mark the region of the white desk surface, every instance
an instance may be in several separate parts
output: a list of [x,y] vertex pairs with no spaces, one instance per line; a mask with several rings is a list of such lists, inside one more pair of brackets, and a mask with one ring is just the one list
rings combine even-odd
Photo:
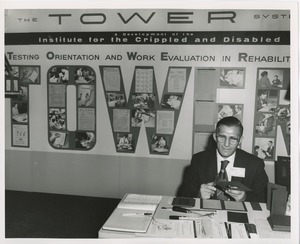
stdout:
[[[266,218],[269,216],[269,210],[267,210],[265,203],[259,203],[262,209],[263,210],[253,210],[250,202],[244,202],[246,207],[247,211],[221,210],[217,210],[217,213],[211,218],[221,222],[228,222],[227,217],[227,211],[238,212],[242,212],[247,213],[248,217],[249,223],[255,224],[258,234],[259,238],[290,238],[291,234],[290,232],[286,232],[272,231],[272,230]],[[170,209],[172,206],[172,202],[174,197],[170,196],[163,196],[161,202],[157,208],[153,218],[156,220],[169,220],[169,215],[181,216],[196,217],[199,215],[192,213],[187,213],[175,212]],[[101,228],[98,233],[98,238],[126,238],[145,237],[149,237],[148,233],[143,234],[139,233],[128,232],[112,231],[104,230]],[[195,207],[189,209],[194,210],[200,210],[200,198],[196,198]],[[168,209],[162,209],[162,207],[170,208]],[[202,217],[205,218],[210,219],[210,217]],[[172,238],[172,236],[169,237]]]

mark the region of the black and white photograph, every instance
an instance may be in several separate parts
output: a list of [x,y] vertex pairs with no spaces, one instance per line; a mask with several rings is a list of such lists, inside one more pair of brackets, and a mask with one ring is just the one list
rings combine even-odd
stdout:
[[257,110],[260,112],[270,112],[275,109],[278,105],[279,99],[279,92],[276,90],[271,90],[259,89],[257,95],[256,99],[257,105]]
[[74,78],[76,83],[91,83],[95,82],[96,78],[95,76],[95,72],[92,68],[85,66],[81,67],[77,67],[75,70]]
[[69,148],[69,134],[67,132],[59,131],[50,131],[49,134],[49,142],[52,147],[58,149],[65,149]]
[[151,150],[156,153],[161,154],[167,153],[169,150],[169,145],[170,141],[169,136],[157,134],[156,134],[151,137],[150,145],[151,143]]
[[51,108],[49,112],[49,129],[54,130],[65,130],[66,128],[66,113],[65,109],[55,108]]
[[132,134],[118,133],[117,136],[117,150],[120,151],[126,152],[127,151],[132,151],[133,149],[133,141]]
[[29,84],[40,84],[40,68],[37,66],[21,66],[19,72],[19,79],[20,83]]
[[131,123],[133,127],[141,127],[142,125],[143,122],[145,126],[146,127],[150,127],[154,128],[155,126],[155,110],[147,109],[132,109],[132,118]]
[[227,1],[163,0],[93,1],[71,0],[49,1],[17,0],[0,0],[3,41],[3,107],[2,111],[3,127],[3,182],[3,224],[0,233],[1,243],[28,242],[62,242],[163,243],[208,243],[300,244],[299,227],[299,127],[299,0]]
[[28,122],[28,104],[26,103],[14,102],[13,101],[11,110],[12,120],[15,122],[23,123]]
[[179,110],[180,107],[183,99],[182,100],[182,95],[168,94],[169,95],[164,95],[162,103],[162,108],[166,109],[170,109]]
[[76,148],[80,149],[89,150],[94,147],[95,143],[96,143],[95,136],[94,132],[87,131],[85,132],[78,132],[75,134],[75,138]]
[[50,83],[68,83],[69,81],[69,67],[63,66],[53,66],[48,72],[48,78]]
[[135,108],[141,108],[145,109],[154,108],[155,106],[155,94],[151,93],[136,93],[132,94],[132,106]]
[[78,97],[78,103],[77,103],[79,107],[94,107],[95,105],[95,86],[91,85],[79,85],[78,88],[78,93],[77,91]]
[[276,122],[274,114],[270,113],[258,113],[257,116],[256,128],[256,132],[255,132],[257,136],[275,136],[276,131]]
[[270,160],[274,159],[275,155],[275,144],[274,139],[270,138],[260,137],[259,138],[255,138],[254,154],[255,155],[261,159]]
[[116,93],[107,93],[106,96],[106,100],[109,108],[110,107],[125,107],[126,103],[125,96],[124,94]]
[[268,88],[266,89],[273,88],[283,88],[284,77],[283,76],[283,70],[279,69],[261,69],[260,71],[259,69],[258,87],[261,88]]
[[221,69],[220,80],[220,87],[233,88],[244,88],[245,82],[245,68],[223,68]]
[[231,116],[235,117],[241,121],[243,121],[243,105],[241,104],[218,104],[218,121],[222,119],[223,118]]

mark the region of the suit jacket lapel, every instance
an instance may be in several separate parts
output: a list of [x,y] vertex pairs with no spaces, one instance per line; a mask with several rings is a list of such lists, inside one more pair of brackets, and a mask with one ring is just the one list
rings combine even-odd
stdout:
[[241,157],[239,150],[237,148],[236,153],[236,154],[234,162],[234,167],[244,167],[244,163],[242,158]]
[[[241,156],[240,151],[239,153],[239,149],[237,149],[236,152],[235,161],[234,159],[234,164],[233,166],[235,167],[246,168],[242,157]],[[230,180],[234,181],[238,179],[239,179],[239,181],[243,182],[244,180],[244,178],[232,176],[232,179]]]

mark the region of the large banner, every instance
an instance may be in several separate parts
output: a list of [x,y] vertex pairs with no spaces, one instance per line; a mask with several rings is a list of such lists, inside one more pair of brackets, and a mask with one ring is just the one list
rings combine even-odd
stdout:
[[275,160],[277,156],[290,156],[290,128],[291,120],[290,97],[291,35],[290,31],[291,11],[286,9],[147,9],[54,9],[5,9],[5,50],[6,66],[5,87],[6,97],[10,98],[8,123],[10,127],[6,139],[6,148],[15,147],[40,151],[68,151],[115,155],[124,154],[165,157],[190,159],[192,153],[206,147],[207,141],[217,121],[224,116],[234,115],[243,121],[246,138],[241,147],[267,160]]

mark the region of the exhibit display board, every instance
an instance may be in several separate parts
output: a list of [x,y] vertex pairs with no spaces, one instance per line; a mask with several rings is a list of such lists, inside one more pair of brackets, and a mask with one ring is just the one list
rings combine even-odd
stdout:
[[[59,152],[69,151],[105,155],[128,155],[148,157],[167,157],[179,159],[190,159],[192,153],[205,149],[217,121],[222,117],[232,115],[237,117],[244,123],[245,137],[242,148],[267,160],[275,160],[277,156],[290,156],[291,101],[289,97],[291,78],[291,9],[270,7],[269,9],[222,9],[190,8],[147,9],[141,8],[111,9],[107,8],[77,9],[50,8],[28,9],[5,9],[5,42],[6,72],[5,76],[7,136],[4,143],[7,149]],[[261,79],[266,72],[268,78]],[[269,150],[270,143],[274,153]]]

